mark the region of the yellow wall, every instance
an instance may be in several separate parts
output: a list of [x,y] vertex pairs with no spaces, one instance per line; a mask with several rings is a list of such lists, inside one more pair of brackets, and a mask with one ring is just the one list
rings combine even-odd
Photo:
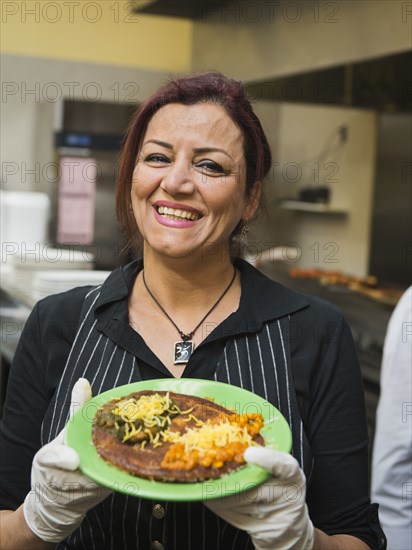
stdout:
[[40,0],[12,1],[2,0],[0,4],[1,10],[1,49],[3,53],[113,65],[144,68],[156,71],[181,72],[189,71],[191,67],[192,39],[193,24],[189,20],[145,15],[129,16],[129,2],[122,0],[103,0],[97,1],[80,0],[58,1]]

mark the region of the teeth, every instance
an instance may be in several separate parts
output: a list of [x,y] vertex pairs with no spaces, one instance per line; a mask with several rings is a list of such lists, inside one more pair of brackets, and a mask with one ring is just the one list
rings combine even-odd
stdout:
[[200,218],[200,215],[191,212],[178,209],[175,209],[163,206],[158,206],[157,210],[159,214],[166,216],[174,220],[182,219],[186,219],[194,221]]

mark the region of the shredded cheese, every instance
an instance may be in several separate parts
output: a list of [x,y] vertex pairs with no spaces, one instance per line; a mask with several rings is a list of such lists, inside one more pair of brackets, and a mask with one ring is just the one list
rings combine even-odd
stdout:
[[[151,443],[160,444],[158,436],[154,437],[150,428],[163,428],[171,424],[170,416],[179,414],[186,415],[192,411],[193,407],[185,411],[181,411],[179,407],[170,400],[169,391],[164,395],[159,395],[158,393],[140,396],[138,399],[131,397],[118,401],[111,411],[116,418],[123,421],[125,427],[122,442],[126,442],[141,432],[147,435]],[[115,419],[115,428],[119,432],[119,422]]]
[[122,418],[123,422],[134,422],[141,420],[148,426],[154,426],[160,423],[160,419],[157,418],[170,410],[169,409],[171,404],[168,392],[165,396],[162,396],[156,393],[157,394],[145,395],[141,396],[140,399],[130,398],[119,401],[113,409],[113,414]]
[[197,419],[196,427],[188,429],[182,433],[167,430],[161,434],[163,440],[172,444],[162,459],[161,466],[170,470],[190,470],[198,465],[208,468],[222,468],[227,461],[239,464],[244,463],[244,450],[251,445],[257,445],[253,438],[258,434],[263,424],[263,418],[261,414],[252,413],[239,415],[235,414],[222,419],[214,418],[203,422]]
[[224,447],[233,442],[237,442],[249,446],[254,444],[253,440],[246,427],[242,427],[237,424],[231,424],[227,418],[218,424],[204,423],[199,427],[188,429],[182,433],[165,430],[161,435],[165,442],[177,443],[184,444],[184,453],[190,453],[195,450],[201,453],[205,453],[214,447]]

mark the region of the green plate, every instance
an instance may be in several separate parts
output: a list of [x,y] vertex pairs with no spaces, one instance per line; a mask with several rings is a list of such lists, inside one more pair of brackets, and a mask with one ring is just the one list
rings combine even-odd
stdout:
[[111,399],[125,396],[131,393],[144,390],[167,391],[213,399],[217,403],[241,414],[259,412],[264,416],[265,424],[261,431],[266,446],[282,451],[290,452],[292,440],[290,429],[282,414],[272,405],[260,397],[244,389],[227,384],[213,381],[187,378],[183,379],[162,379],[139,382],[114,388],[99,395],[87,402],[68,425],[66,431],[66,444],[75,449],[80,455],[80,470],[88,477],[104,486],[128,495],[156,500],[175,501],[197,501],[218,498],[250,489],[268,480],[269,473],[259,466],[246,464],[234,472],[224,475],[219,479],[193,483],[181,483],[153,481],[128,474],[105,462],[98,454],[92,442],[92,421],[97,409]]

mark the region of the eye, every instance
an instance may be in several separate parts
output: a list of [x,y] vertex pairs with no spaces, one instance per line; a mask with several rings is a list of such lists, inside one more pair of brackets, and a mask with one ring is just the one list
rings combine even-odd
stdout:
[[154,153],[146,156],[144,159],[145,162],[154,163],[170,163],[170,159],[166,156],[162,154],[158,153]]
[[222,166],[215,162],[210,160],[204,160],[197,163],[196,166],[208,172],[215,174],[224,174],[225,172],[224,168]]

